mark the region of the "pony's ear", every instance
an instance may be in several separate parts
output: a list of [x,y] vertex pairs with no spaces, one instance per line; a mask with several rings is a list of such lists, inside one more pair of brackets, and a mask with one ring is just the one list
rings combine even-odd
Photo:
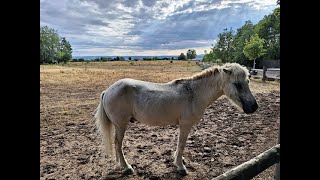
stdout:
[[223,71],[228,74],[231,75],[232,71],[229,69],[224,68]]
[[214,75],[220,72],[218,69],[219,68],[214,69],[213,75],[214,73]]

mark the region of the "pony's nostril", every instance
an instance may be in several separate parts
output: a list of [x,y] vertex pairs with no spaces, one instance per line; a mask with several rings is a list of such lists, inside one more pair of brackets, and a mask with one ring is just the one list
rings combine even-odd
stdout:
[[258,104],[256,103],[254,103],[251,108],[252,108],[253,112],[254,111],[258,109]]

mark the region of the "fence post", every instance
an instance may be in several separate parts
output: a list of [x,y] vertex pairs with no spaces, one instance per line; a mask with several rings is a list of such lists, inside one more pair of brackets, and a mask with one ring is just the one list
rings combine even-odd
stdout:
[[265,66],[263,66],[263,75],[262,80],[265,81],[266,81],[267,77],[266,79],[266,75],[267,67]]
[[[280,160],[279,163],[276,164],[275,171],[275,177],[274,175],[275,180],[280,180]],[[280,144],[280,127],[279,125],[278,138],[278,144]]]

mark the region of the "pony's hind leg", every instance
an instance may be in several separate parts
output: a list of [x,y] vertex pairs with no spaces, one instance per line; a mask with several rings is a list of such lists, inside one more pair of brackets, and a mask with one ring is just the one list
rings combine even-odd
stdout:
[[115,142],[116,156],[119,163],[120,161],[120,165],[123,169],[124,167],[124,173],[127,174],[132,174],[134,171],[130,164],[129,165],[123,154],[122,145],[123,140],[126,129],[126,126],[123,127],[115,126]]
[[186,143],[187,138],[192,126],[184,126],[180,125],[179,130],[179,136],[177,145],[177,149],[175,155],[174,163],[177,167],[178,174],[179,173],[183,175],[186,175],[188,173],[186,168],[184,164],[183,163],[183,156],[182,156]]

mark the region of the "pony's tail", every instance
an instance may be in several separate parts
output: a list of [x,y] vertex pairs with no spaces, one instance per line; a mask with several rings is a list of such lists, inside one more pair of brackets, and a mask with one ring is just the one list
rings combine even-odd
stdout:
[[104,145],[106,152],[107,156],[111,156],[111,159],[114,159],[114,148],[112,148],[112,145],[113,125],[109,118],[108,118],[103,106],[103,100],[105,92],[102,92],[100,99],[100,102],[98,106],[95,111],[95,115],[94,116],[96,120],[96,125],[98,129],[98,130],[102,135],[102,141]]

